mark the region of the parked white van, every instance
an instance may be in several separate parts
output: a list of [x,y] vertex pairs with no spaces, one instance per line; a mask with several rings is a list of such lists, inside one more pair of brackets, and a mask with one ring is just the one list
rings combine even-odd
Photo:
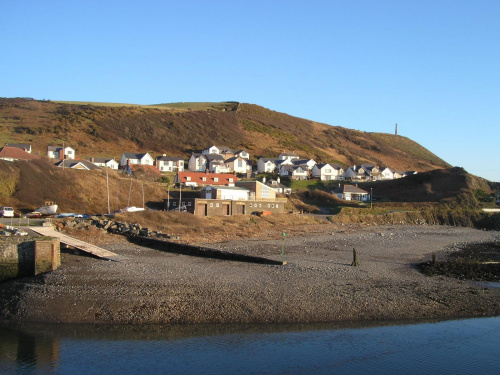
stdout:
[[14,217],[14,209],[11,207],[0,207],[0,217]]

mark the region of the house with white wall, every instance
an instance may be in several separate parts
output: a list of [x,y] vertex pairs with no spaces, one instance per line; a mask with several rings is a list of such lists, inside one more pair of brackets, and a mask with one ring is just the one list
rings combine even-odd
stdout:
[[47,155],[49,159],[56,159],[60,160],[65,159],[75,159],[75,150],[72,148],[68,146],[64,147],[58,146],[48,146],[48,148]]
[[109,158],[91,157],[88,161],[89,161],[95,165],[102,168],[106,167],[114,170],[118,170],[119,168],[119,162],[112,158]]
[[284,152],[278,156],[278,160],[289,160],[291,161],[300,159],[300,156],[294,153],[290,153]]
[[189,171],[198,172],[204,172],[208,169],[208,165],[206,156],[202,154],[198,153],[193,153],[189,159],[188,162],[188,169]]
[[224,163],[231,173],[232,172],[238,173],[242,174],[245,174],[252,171],[252,164],[250,160],[235,156],[235,157],[227,159]]
[[200,191],[201,198],[210,199],[235,200],[248,200],[249,198],[250,191],[246,189],[241,187],[231,186],[208,186]]
[[288,179],[295,180],[305,180],[308,178],[309,172],[306,168],[302,166],[288,165],[282,165],[280,168],[280,176],[290,178]]
[[324,181],[338,180],[342,180],[343,178],[344,171],[343,167],[337,164],[322,163],[320,164],[316,164],[313,168],[311,173],[313,178],[318,178]]
[[160,172],[184,172],[184,159],[181,157],[176,157],[174,156],[170,157],[163,154],[162,156],[158,156],[155,161],[155,165]]
[[294,165],[299,165],[304,167],[308,170],[311,171],[313,168],[317,163],[312,159],[293,159],[291,160]]
[[154,164],[154,160],[149,153],[133,153],[125,152],[127,153],[123,153],[120,159],[120,166],[123,167],[127,165],[131,165],[135,164],[142,165],[149,165],[153,166]]
[[257,172],[260,173],[275,173],[276,171],[276,159],[268,158],[263,158],[261,157],[258,162],[257,165]]
[[352,185],[342,185],[338,184],[340,185],[332,191],[332,194],[337,196],[340,199],[348,200],[365,201],[370,201],[370,194],[366,191],[356,186]]

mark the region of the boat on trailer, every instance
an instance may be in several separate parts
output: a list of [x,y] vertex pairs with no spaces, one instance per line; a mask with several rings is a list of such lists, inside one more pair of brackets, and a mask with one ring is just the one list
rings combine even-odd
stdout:
[[42,206],[35,210],[36,212],[40,212],[43,215],[54,215],[56,212],[58,208],[58,205],[51,201],[47,201],[44,206]]

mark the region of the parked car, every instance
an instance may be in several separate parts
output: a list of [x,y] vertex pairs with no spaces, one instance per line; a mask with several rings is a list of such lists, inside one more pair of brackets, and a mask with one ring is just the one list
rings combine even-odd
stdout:
[[3,217],[14,217],[14,210],[12,207],[8,207],[4,206],[5,207],[0,207],[0,216]]

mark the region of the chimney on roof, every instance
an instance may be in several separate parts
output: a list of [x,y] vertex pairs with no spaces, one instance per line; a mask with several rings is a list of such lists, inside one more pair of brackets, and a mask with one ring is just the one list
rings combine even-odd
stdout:
[[205,171],[206,174],[209,174],[209,170],[208,167]]
[[262,183],[265,184],[266,182],[266,177],[263,177],[262,179]]
[[280,177],[277,177],[277,182],[279,185],[280,181]]

